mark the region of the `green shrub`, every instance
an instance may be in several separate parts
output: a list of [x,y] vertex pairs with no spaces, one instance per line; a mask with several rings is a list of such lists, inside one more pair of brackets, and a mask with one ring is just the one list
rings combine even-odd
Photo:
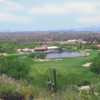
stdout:
[[16,79],[22,79],[20,78],[25,79],[28,73],[29,73],[29,69],[30,67],[25,65],[24,63],[17,61],[19,60],[13,59],[15,60],[11,59],[3,58],[2,61],[3,63],[0,64],[0,74],[3,75],[1,74],[6,74],[6,75]]
[[82,81],[77,84],[79,86],[84,86],[92,84],[88,81],[86,80],[85,80]]
[[35,58],[37,54],[38,53],[32,53],[28,55],[28,58]]
[[90,71],[92,71],[92,72],[97,74],[98,76],[100,73],[100,57],[98,57],[94,59],[93,62],[90,67]]
[[46,56],[46,54],[44,53],[38,53],[40,54],[36,57],[39,59],[40,57],[40,59],[44,59]]

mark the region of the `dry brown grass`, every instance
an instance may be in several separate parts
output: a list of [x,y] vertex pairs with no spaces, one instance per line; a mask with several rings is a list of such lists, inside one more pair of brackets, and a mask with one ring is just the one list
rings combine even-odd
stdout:
[[[12,77],[7,77],[6,75],[2,75],[1,77],[0,75],[0,91],[1,89],[0,93],[1,95],[3,91],[7,91],[6,92],[12,91],[12,93],[17,93],[18,93],[24,97],[24,100],[29,100],[31,96],[32,98],[34,95],[34,87],[32,85],[28,85],[27,81],[25,80],[18,80],[20,81],[10,78]],[[10,94],[12,95],[14,94]]]

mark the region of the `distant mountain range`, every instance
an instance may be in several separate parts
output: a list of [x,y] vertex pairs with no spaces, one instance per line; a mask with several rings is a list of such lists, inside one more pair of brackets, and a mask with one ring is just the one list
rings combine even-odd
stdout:
[[[48,31],[100,31],[100,27],[92,26],[90,27],[78,28],[68,29],[64,29],[52,30],[45,30]],[[7,30],[1,31],[0,29],[0,32],[30,32],[28,31],[17,31]],[[40,32],[42,31],[41,29]],[[39,33],[39,30],[38,31]],[[31,30],[31,32],[32,32],[32,31]]]
[[97,27],[94,26],[90,27],[78,28],[71,29],[68,31],[100,31],[100,27]]

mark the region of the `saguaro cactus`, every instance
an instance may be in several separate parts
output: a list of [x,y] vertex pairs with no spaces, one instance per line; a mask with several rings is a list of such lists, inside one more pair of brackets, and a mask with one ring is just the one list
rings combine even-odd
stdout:
[[48,81],[47,84],[50,91],[52,87],[52,84],[50,80],[49,79],[48,77]]
[[56,90],[56,72],[54,67],[53,70],[53,77],[54,83],[52,84],[50,80],[49,81],[49,77],[47,83],[49,89],[50,91],[52,87],[53,88],[53,92],[57,93],[56,92],[57,88]]
[[53,74],[54,82],[53,87],[55,93],[56,91],[56,72],[54,67],[53,69]]

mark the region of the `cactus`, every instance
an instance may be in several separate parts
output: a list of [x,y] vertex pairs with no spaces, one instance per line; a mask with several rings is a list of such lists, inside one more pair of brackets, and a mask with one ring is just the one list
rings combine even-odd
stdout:
[[52,87],[52,84],[50,80],[49,79],[48,77],[48,81],[47,84],[50,91]]
[[55,68],[53,68],[53,72],[54,84],[54,89],[53,87],[55,93],[56,91],[56,73]]
[[48,79],[47,84],[50,91],[52,87],[53,88],[53,92],[57,93],[56,92],[56,72],[54,67],[53,70],[53,79],[54,81],[53,86],[49,78]]

